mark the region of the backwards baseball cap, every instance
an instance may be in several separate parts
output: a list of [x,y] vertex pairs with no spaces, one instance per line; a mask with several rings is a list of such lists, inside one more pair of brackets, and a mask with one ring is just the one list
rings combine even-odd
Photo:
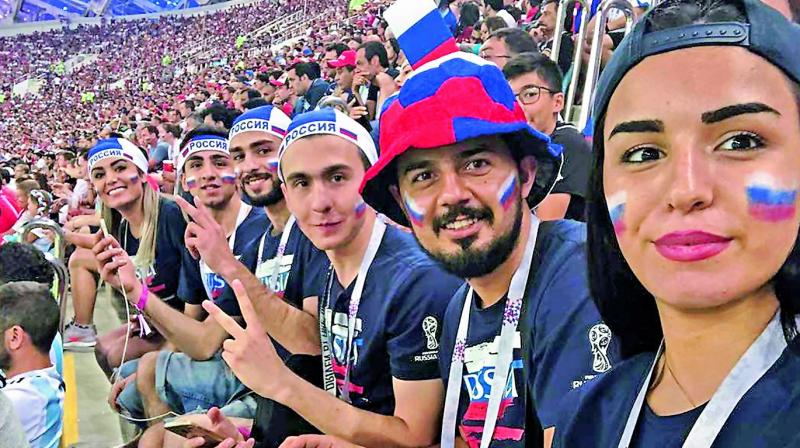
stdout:
[[[744,48],[762,57],[779,68],[796,82],[800,84],[800,54],[797,49],[800,44],[800,26],[789,21],[777,11],[766,5],[760,0],[742,0],[748,23],[729,22],[701,23],[655,31],[651,30],[648,18],[653,12],[637,23],[614,52],[613,56],[602,72],[595,95],[593,114],[596,118],[604,115],[615,89],[627,72],[647,57],[681,49],[700,46],[735,46]],[[658,12],[659,6],[653,11]]]
[[[429,0],[398,0],[384,14],[406,55],[415,55],[408,58],[412,66],[423,62],[407,80],[397,96],[386,100],[380,121],[380,138],[381,158],[367,173],[361,186],[363,199],[379,212],[396,222],[407,225],[408,221],[401,209],[388,191],[388,187],[397,183],[394,161],[407,150],[437,148],[484,136],[500,136],[518,160],[526,156],[535,156],[537,163],[534,185],[527,199],[530,206],[535,207],[551,191],[559,175],[562,161],[560,146],[552,145],[548,136],[532,128],[501,71],[496,65],[475,55],[454,50],[446,52],[452,38],[434,3]],[[425,53],[427,48],[438,56],[432,59]],[[430,36],[449,36],[431,42]]]
[[279,150],[279,160],[278,173],[279,179],[283,182],[282,160],[292,144],[303,138],[318,135],[334,135],[356,145],[368,160],[370,165],[374,165],[378,158],[378,154],[374,142],[366,129],[353,119],[336,109],[326,108],[301,114],[293,119]]
[[177,162],[177,169],[179,173],[183,171],[184,166],[189,157],[196,153],[204,151],[215,151],[229,156],[230,154],[227,139],[216,135],[208,134],[201,134],[193,137],[189,142],[188,141],[178,155]]
[[111,159],[125,159],[131,161],[138,169],[144,173],[148,173],[148,164],[147,159],[142,151],[130,141],[118,138],[100,140],[87,154],[89,172],[100,160]]
[[342,53],[336,60],[328,61],[328,66],[332,68],[349,67],[356,67],[357,53],[351,50],[347,50],[342,52]]
[[273,86],[276,87],[281,87],[287,84],[288,75],[284,73],[277,79],[270,79],[269,83]]
[[282,139],[286,136],[287,129],[292,120],[282,111],[278,108],[271,105],[266,105],[249,110],[236,118],[233,123],[229,133],[228,143],[237,135],[242,133],[255,131],[268,133]]

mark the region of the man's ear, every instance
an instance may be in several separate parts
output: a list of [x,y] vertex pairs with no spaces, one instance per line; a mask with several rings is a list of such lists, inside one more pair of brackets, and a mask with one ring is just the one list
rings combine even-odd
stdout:
[[[554,99],[553,112],[555,114],[560,114],[563,110],[565,106],[565,97],[564,93],[561,92],[553,94]],[[570,117],[563,117],[568,120]]]
[[524,198],[527,198],[533,188],[535,176],[536,175],[537,163],[535,157],[531,156],[525,156],[519,163],[519,175],[521,186],[521,190]]
[[14,325],[4,333],[6,346],[11,350],[19,350],[21,347],[26,336],[24,330],[18,325]]

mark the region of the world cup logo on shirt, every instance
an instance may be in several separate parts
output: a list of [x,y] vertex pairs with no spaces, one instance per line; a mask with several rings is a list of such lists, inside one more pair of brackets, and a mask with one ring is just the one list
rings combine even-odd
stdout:
[[438,322],[436,318],[432,316],[428,316],[423,319],[422,326],[423,332],[425,336],[426,340],[426,346],[428,350],[435,350],[438,348],[439,344],[436,338],[438,327]]
[[607,371],[611,368],[611,363],[608,357],[607,353],[611,340],[612,334],[610,329],[604,322],[593,326],[589,331],[588,337],[593,357],[592,369],[599,374]]

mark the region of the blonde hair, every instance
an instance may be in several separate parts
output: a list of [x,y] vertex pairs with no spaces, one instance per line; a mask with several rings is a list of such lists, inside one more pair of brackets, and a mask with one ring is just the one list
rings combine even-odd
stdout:
[[[143,187],[142,208],[143,206],[143,222],[140,231],[140,242],[137,252],[133,257],[133,262],[138,271],[147,270],[154,264],[155,260],[156,243],[161,195],[144,182]],[[105,221],[107,225],[112,223],[112,209],[101,201],[100,217]],[[109,230],[120,240],[126,236],[120,234],[120,226],[115,226]]]

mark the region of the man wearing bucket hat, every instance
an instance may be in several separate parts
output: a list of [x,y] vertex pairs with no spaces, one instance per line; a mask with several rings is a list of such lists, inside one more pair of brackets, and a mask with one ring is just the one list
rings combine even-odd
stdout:
[[[183,314],[166,305],[155,295],[148,299],[145,313],[153,324],[177,350],[166,350],[146,354],[139,360],[131,361],[120,370],[120,382],[113,388],[108,400],[111,404],[124,410],[136,418],[157,416],[169,411],[182,413],[194,410],[198,407],[222,406],[243,389],[242,384],[226,372],[226,367],[217,353],[227,334],[213,319],[197,320],[203,313],[199,305],[204,300],[213,300],[233,315],[241,315],[235,300],[223,301],[222,294],[227,284],[221,276],[215,273],[203,259],[195,260],[186,253],[182,258],[178,296],[186,302]],[[201,126],[188,133],[180,148],[177,169],[181,187],[207,209],[227,237],[230,250],[238,256],[264,233],[269,221],[262,210],[243,203],[237,195],[236,178],[228,149],[227,131]],[[156,436],[151,432],[143,440]],[[138,300],[138,296],[129,295],[132,299]]]
[[[223,357],[237,376],[257,394],[273,399],[298,413],[321,431],[364,446],[430,446],[437,438],[443,391],[437,362],[440,319],[447,301],[462,281],[444,272],[418,248],[411,235],[385,223],[362,200],[357,190],[366,169],[377,160],[377,151],[368,132],[352,119],[334,109],[323,109],[295,117],[281,147],[279,171],[288,205],[298,224],[314,245],[325,252],[331,262],[320,298],[318,334],[296,331],[292,339],[306,338],[306,344],[321,347],[324,389],[320,389],[290,372],[277,357],[271,342],[262,337],[264,330],[244,289],[236,291],[247,325],[246,331],[210,303],[204,306],[235,338],[226,345]],[[280,345],[299,344],[286,337],[268,332]]]
[[[551,145],[548,137],[531,128],[498,66],[470,54],[452,52],[453,44],[442,24],[434,26],[434,4],[415,0],[400,0],[384,13],[415,71],[382,115],[380,139],[382,151],[380,160],[367,172],[361,191],[366,202],[393,220],[410,226],[422,248],[451,272],[467,279],[467,284],[456,293],[445,314],[440,361],[442,377],[447,386],[441,441],[443,448],[456,445],[529,447],[549,444],[558,403],[568,391],[610,367],[608,347],[610,336],[590,298],[585,271],[585,226],[572,221],[540,222],[530,211],[549,193],[558,177],[561,161],[560,148]],[[595,344],[592,334],[602,335],[603,345]]]

